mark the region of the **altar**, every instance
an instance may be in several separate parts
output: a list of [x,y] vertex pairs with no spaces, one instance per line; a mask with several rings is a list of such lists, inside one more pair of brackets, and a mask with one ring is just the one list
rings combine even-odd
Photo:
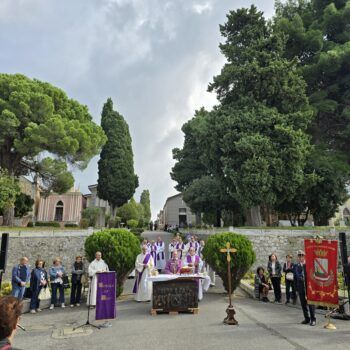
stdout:
[[148,277],[148,281],[152,282],[153,286],[152,299],[152,305],[151,314],[154,315],[159,311],[164,312],[169,312],[169,315],[183,311],[188,311],[197,314],[198,312],[198,301],[202,298],[203,288],[206,292],[210,285],[210,277],[202,274],[177,275],[171,274],[160,274],[160,275]]

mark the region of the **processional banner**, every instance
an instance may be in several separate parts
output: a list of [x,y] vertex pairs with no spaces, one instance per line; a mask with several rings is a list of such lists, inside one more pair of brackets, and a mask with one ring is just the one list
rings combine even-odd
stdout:
[[307,276],[306,280],[307,286],[307,300],[309,304],[320,305],[330,307],[337,307],[339,302],[338,295],[337,270],[338,256],[338,240],[307,239],[304,241],[306,258],[306,270]]
[[96,312],[95,319],[97,320],[112,319],[116,318],[116,272],[114,271],[107,272],[97,273],[97,283]]

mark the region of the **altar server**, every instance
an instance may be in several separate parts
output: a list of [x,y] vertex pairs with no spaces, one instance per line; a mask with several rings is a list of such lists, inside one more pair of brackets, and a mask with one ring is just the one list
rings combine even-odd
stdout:
[[186,247],[186,251],[189,252],[192,247],[195,249],[195,252],[198,256],[198,252],[200,245],[196,240],[194,236],[191,236],[191,238],[189,242],[187,243]]
[[157,248],[157,253],[156,262],[155,262],[157,270],[160,272],[165,268],[166,261],[165,260],[165,243],[162,241],[160,236],[158,236],[156,244]]
[[168,247],[169,253],[169,259],[173,258],[172,257],[172,252],[176,249],[177,241],[175,237],[174,237],[170,243]]
[[152,293],[152,282],[147,281],[151,273],[151,271],[154,267],[154,261],[151,253],[147,253],[147,246],[142,246],[142,253],[137,256],[135,264],[136,273],[136,277],[133,292],[135,295],[135,300],[139,302],[142,301],[150,301]]
[[[88,297],[90,294],[90,298],[86,301],[89,306],[95,306],[96,304],[97,288],[97,275],[95,274],[99,273],[109,271],[108,265],[102,259],[102,253],[98,251],[95,254],[95,261],[91,262],[88,268],[89,279],[90,281]],[[90,292],[90,287],[91,289],[91,295]]]
[[183,260],[179,259],[178,252],[177,250],[174,250],[172,256],[172,258],[167,261],[164,271],[167,274],[179,274],[182,267],[182,261]]

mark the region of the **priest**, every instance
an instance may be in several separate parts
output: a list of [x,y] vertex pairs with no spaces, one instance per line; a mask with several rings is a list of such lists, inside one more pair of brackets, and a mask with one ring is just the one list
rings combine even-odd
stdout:
[[164,270],[165,274],[179,274],[182,267],[182,261],[183,260],[179,259],[178,252],[177,250],[173,250],[172,254],[172,258],[167,261],[166,265]]
[[154,260],[151,255],[152,254],[147,252],[147,246],[143,245],[142,248],[142,253],[137,256],[135,264],[136,274],[135,282],[133,292],[135,295],[135,300],[139,302],[144,301],[150,301],[152,293],[152,282],[148,281],[148,277],[151,275],[151,271],[154,267]]
[[165,260],[165,243],[162,241],[160,236],[158,236],[156,243],[157,249],[157,253],[156,260],[155,265],[156,263],[156,267],[159,273],[165,268],[166,261]]
[[89,285],[89,291],[88,296],[90,296],[87,301],[87,305],[94,307],[96,306],[97,286],[97,278],[98,278],[97,274],[103,272],[109,271],[108,265],[102,260],[102,256],[101,252],[97,251],[95,254],[95,260],[91,262],[88,269],[89,279],[90,284]]
[[[202,271],[203,263],[203,262],[200,257],[196,254],[196,250],[194,246],[189,248],[189,253],[186,257],[184,261],[184,266],[188,266],[193,268],[193,273],[196,274],[200,273]],[[198,282],[198,300],[202,300],[203,296],[203,289],[202,282],[200,279]]]
[[195,249],[195,253],[198,254],[198,252],[200,244],[196,240],[194,236],[191,236],[190,240],[187,244],[186,246],[186,250],[189,254],[190,248],[194,247],[193,248]]

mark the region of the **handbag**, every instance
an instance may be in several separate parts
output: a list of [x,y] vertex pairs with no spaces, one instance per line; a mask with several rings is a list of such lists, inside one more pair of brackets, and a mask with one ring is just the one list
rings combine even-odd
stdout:
[[286,280],[291,281],[295,280],[294,279],[294,275],[293,272],[287,272],[285,278],[286,276]]
[[47,287],[41,289],[39,294],[38,297],[39,300],[46,300],[51,299],[51,293],[49,288]]
[[68,275],[64,275],[62,278],[63,282],[63,288],[66,289],[70,288],[70,285]]

